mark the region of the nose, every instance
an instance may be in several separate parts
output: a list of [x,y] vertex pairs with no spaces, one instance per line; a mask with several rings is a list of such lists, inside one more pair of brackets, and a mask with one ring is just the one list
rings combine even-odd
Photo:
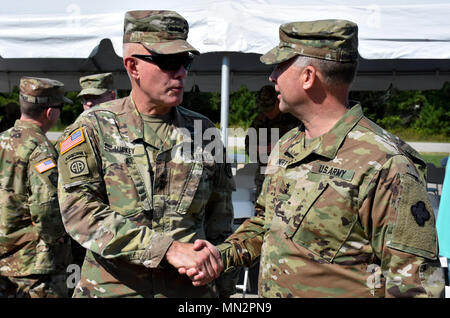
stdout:
[[183,65],[181,65],[179,69],[174,73],[174,77],[176,78],[180,78],[185,79],[187,76],[187,71]]
[[94,105],[92,101],[86,101],[83,105],[85,110],[90,108],[94,106]]
[[276,83],[278,76],[277,72],[277,68],[275,68],[272,72],[269,77],[269,81],[276,84]]

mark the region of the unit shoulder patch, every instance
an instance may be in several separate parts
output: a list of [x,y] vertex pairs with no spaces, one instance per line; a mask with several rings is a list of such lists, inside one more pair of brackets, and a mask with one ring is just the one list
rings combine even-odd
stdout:
[[64,140],[60,142],[60,151],[61,155],[73,148],[79,145],[85,141],[84,133],[82,128],[80,126],[80,128],[76,130],[71,134]]
[[56,163],[50,158],[49,158],[42,161],[35,165],[34,166],[37,171],[42,174],[44,172],[56,167]]

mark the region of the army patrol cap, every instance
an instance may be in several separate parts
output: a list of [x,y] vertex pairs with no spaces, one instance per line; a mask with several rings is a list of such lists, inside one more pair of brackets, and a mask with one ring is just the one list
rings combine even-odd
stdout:
[[201,54],[197,50],[186,41],[189,29],[188,22],[180,15],[176,12],[172,11],[141,10],[139,11],[130,11],[125,13],[124,28],[123,43],[140,43],[150,51],[159,54],[173,54],[185,52],[191,52],[196,55]]
[[261,88],[257,95],[256,101],[257,105],[262,112],[267,112],[273,109],[278,99],[277,97],[277,93],[272,85],[266,85]]
[[96,74],[85,76],[80,78],[79,82],[82,89],[78,95],[78,97],[86,95],[101,95],[109,91],[114,89],[114,84],[113,77],[112,73],[103,73],[101,74]]
[[56,80],[46,78],[26,77],[22,77],[20,81],[20,99],[26,102],[43,106],[51,105],[55,105],[63,103],[73,104],[73,102],[69,99],[64,96],[64,84]]
[[356,61],[358,56],[358,28],[356,24],[350,21],[342,20],[334,20],[330,19],[305,22],[293,22],[281,25],[279,29],[280,44],[261,57],[260,60],[265,64],[277,64],[288,60],[296,55],[300,55],[344,63]]

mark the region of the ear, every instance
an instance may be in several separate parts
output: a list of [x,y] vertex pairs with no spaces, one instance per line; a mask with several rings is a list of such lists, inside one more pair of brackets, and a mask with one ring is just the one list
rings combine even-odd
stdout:
[[52,114],[52,112],[55,110],[52,108],[46,108],[44,112],[45,119],[49,120],[51,118]]
[[115,99],[116,97],[116,93],[113,89],[111,92],[111,99]]
[[137,68],[138,62],[139,64],[138,60],[130,56],[128,56],[123,59],[124,66],[128,73],[132,78],[137,79],[139,78],[139,71]]
[[310,66],[306,66],[302,71],[301,77],[302,79],[302,85],[304,90],[307,90],[312,88],[316,79],[317,73],[316,69],[313,66],[309,65]]

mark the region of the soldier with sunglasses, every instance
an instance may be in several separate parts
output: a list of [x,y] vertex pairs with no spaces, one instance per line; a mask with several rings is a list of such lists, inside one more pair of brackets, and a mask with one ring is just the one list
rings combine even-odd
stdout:
[[[130,11],[125,14],[123,44],[123,61],[131,82],[132,90],[128,97],[104,103],[85,112],[66,130],[58,145],[60,178],[58,186],[62,217],[68,233],[87,250],[81,273],[81,277],[72,297],[208,297],[227,296],[234,293],[235,281],[222,276],[211,284],[195,288],[187,276],[179,274],[177,268],[182,266],[199,268],[200,275],[213,276],[222,271],[220,255],[211,245],[199,251],[194,251],[192,242],[199,238],[207,239],[216,244],[221,243],[230,234],[233,216],[231,193],[235,186],[230,167],[221,160],[210,160],[214,154],[210,153],[204,143],[194,143],[194,136],[201,135],[208,128],[215,129],[214,124],[203,116],[181,107],[186,77],[193,56],[200,53],[187,42],[188,22],[174,11]],[[180,152],[181,148],[190,149],[192,153]]]
[[0,297],[27,298],[68,297],[66,282],[66,268],[71,260],[71,252],[70,241],[62,222],[57,199],[57,182],[58,176],[56,167],[57,153],[54,146],[44,134],[57,122],[63,103],[73,104],[70,100],[64,97],[63,84],[59,81],[43,78],[23,77],[20,81],[20,104],[21,116],[10,129],[0,134]]

